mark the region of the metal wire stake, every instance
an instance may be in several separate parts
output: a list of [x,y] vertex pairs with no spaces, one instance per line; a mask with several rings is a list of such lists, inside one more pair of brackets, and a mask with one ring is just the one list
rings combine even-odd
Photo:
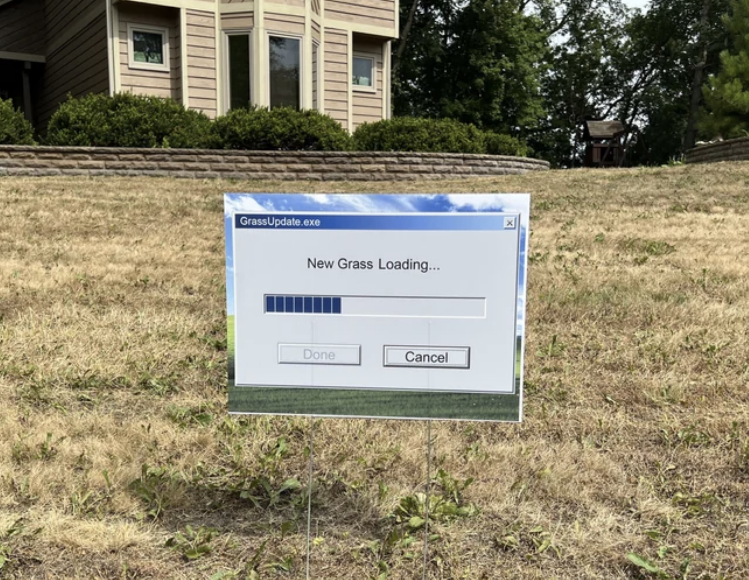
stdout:
[[308,490],[307,521],[307,543],[306,566],[306,580],[310,580],[310,563],[311,541],[311,520],[312,492],[313,470],[313,451],[314,435],[315,417],[311,416],[311,423],[309,445],[309,467]]
[[431,435],[431,420],[427,420],[427,470],[426,489],[425,512],[424,539],[423,562],[423,573],[422,578],[425,580],[427,575],[428,555],[429,527],[430,487],[431,489],[431,446],[432,442]]

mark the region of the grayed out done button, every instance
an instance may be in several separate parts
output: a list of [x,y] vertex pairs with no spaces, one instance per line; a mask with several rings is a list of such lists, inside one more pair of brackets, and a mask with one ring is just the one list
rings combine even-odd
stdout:
[[470,368],[470,347],[437,347],[386,345],[384,349],[384,366],[402,367],[435,368]]
[[278,349],[278,363],[283,364],[307,364],[330,365],[360,365],[361,345],[302,344],[280,343]]

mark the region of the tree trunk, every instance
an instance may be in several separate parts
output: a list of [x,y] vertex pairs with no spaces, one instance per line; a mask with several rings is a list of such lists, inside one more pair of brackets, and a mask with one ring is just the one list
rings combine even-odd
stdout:
[[395,61],[392,66],[393,72],[396,71],[400,63],[406,48],[408,36],[414,20],[416,11],[420,0],[413,0],[407,20],[401,33],[401,37],[395,57]]
[[702,86],[704,79],[704,72],[707,64],[708,48],[707,39],[704,38],[705,34],[705,30],[707,26],[711,0],[704,0],[699,27],[699,41],[702,47],[700,59],[695,68],[692,83],[692,88],[687,126],[684,138],[683,147],[684,152],[694,147],[696,139],[696,118],[702,98]]

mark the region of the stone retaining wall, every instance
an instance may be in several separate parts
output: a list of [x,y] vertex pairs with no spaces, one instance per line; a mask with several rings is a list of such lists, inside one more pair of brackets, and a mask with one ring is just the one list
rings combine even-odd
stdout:
[[744,137],[698,146],[686,152],[686,163],[692,163],[749,160],[749,137]]
[[485,155],[387,152],[311,152],[160,149],[63,147],[0,146],[0,176],[164,176],[194,178],[218,178],[280,180],[317,180],[321,181],[446,179],[467,176],[492,176],[522,173],[535,170],[548,170],[549,163],[527,158]]

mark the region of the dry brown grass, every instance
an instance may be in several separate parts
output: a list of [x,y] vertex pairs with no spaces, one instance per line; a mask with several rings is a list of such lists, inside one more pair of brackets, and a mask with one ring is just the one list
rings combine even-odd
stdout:
[[[460,500],[479,509],[473,516],[434,523],[428,578],[650,578],[625,558],[633,551],[655,562],[666,578],[749,578],[749,338],[749,163],[644,170],[551,172],[488,180],[373,185],[198,182],[154,179],[0,179],[0,524],[1,578],[166,578],[253,577],[304,578],[305,528],[304,490],[278,493],[284,479],[306,480],[309,420],[265,417],[236,420],[225,417],[225,334],[222,195],[223,191],[528,191],[534,194],[529,274],[526,412],[524,424],[434,423],[435,466],[459,481],[475,478]],[[421,578],[422,536],[389,518],[402,500],[424,489],[425,423],[325,419],[317,424],[313,521],[312,578],[330,578]],[[209,546],[210,551],[191,561],[184,557],[191,547]],[[406,535],[389,543],[393,529]]]

